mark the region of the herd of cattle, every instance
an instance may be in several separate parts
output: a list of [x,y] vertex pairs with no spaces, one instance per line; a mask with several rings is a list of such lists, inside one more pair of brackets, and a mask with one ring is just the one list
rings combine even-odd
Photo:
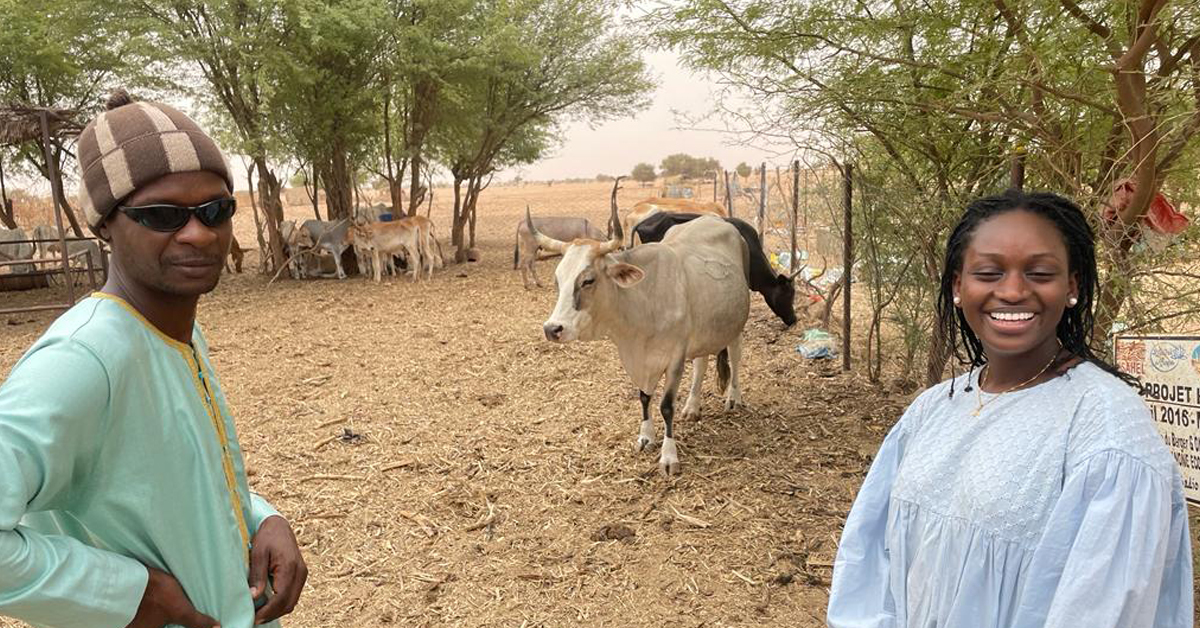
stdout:
[[[644,451],[655,442],[656,430],[651,419],[650,402],[665,374],[660,410],[665,425],[658,463],[663,474],[674,475],[681,469],[674,431],[675,401],[687,361],[693,364],[692,384],[681,415],[685,420],[699,416],[701,389],[709,356],[716,356],[719,393],[724,394],[726,411],[742,403],[739,376],[742,333],[749,314],[749,291],[758,291],[774,313],[789,327],[796,322],[794,275],[777,274],[765,256],[757,231],[744,221],[724,216],[720,204],[671,199],[650,199],[637,204],[622,222],[618,217],[614,188],[608,236],[584,219],[563,217],[533,217],[529,211],[518,230],[513,269],[520,268],[528,289],[527,272],[540,287],[532,268],[539,248],[563,256],[554,273],[558,299],[542,329],[547,340],[560,343],[607,338],[615,342],[622,366],[639,391],[642,414],[634,451]],[[627,246],[624,232],[631,233]]]
[[[725,215],[721,204],[655,197],[636,204],[623,220],[619,219],[614,185],[610,220],[605,233],[585,218],[526,215],[517,227],[513,269],[520,269],[525,287],[542,285],[533,268],[540,250],[562,258],[555,271],[556,303],[542,330],[553,343],[609,338],[616,344],[622,365],[638,389],[643,413],[634,450],[643,451],[656,441],[649,405],[664,375],[666,379],[659,408],[665,427],[659,458],[660,471],[668,475],[680,472],[679,454],[674,432],[675,401],[687,361],[693,364],[692,385],[681,416],[686,419],[699,416],[702,384],[709,356],[716,356],[719,389],[729,410],[741,403],[739,376],[742,332],[749,315],[749,291],[756,291],[786,326],[796,323],[794,275],[778,274],[768,261],[754,226]],[[346,278],[342,255],[352,249],[362,273],[372,273],[376,282],[403,264],[415,281],[444,264],[433,221],[415,215],[395,220],[363,219],[284,221],[279,230],[291,274],[296,278],[328,276],[321,259],[332,258],[333,276]],[[29,239],[23,230],[0,230],[0,260],[62,257],[56,229],[38,226]],[[96,240],[68,242],[68,255],[75,256],[97,248]],[[234,240],[230,252],[240,272],[242,248]],[[41,248],[15,241],[41,240]]]
[[[29,233],[21,228],[12,229],[0,228],[0,262],[13,262],[21,260],[61,259],[62,243],[57,229],[46,225],[37,225]],[[72,238],[68,237],[66,244],[68,257],[74,261],[88,255],[95,266],[100,267],[100,246],[95,240]],[[15,273],[28,273],[34,270],[34,263],[12,264],[8,272]]]
[[[321,257],[332,257],[336,278],[342,279],[347,276],[341,260],[346,250],[353,250],[362,274],[372,273],[378,283],[384,273],[394,273],[398,268],[397,259],[409,270],[414,281],[423,273],[430,279],[434,269],[442,267],[444,263],[434,223],[427,217],[414,216],[391,220],[369,220],[362,218],[327,221],[312,219],[297,224],[294,220],[284,220],[279,227],[284,250],[292,276],[298,278],[321,276]],[[235,242],[230,250],[238,248]]]

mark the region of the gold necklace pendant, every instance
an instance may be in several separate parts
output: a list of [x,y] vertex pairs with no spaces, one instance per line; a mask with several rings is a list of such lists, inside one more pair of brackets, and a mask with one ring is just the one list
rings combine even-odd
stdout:
[[1055,363],[1062,348],[1061,340],[1058,348],[1049,361],[1037,374],[1025,381],[995,394],[995,396],[985,401],[982,396],[983,392],[983,385],[986,380],[986,375],[982,371],[989,366],[985,364],[981,371],[981,375],[978,379],[976,384],[977,400],[977,406],[972,413],[972,417],[979,417],[984,407],[1008,393],[1026,386],[1040,377]]

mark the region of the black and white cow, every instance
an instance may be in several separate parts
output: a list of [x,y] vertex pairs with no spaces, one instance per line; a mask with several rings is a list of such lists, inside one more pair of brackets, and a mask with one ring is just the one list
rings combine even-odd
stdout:
[[[789,327],[795,324],[797,320],[794,308],[795,287],[793,281],[799,271],[791,276],[776,273],[766,256],[756,230],[748,223],[736,218],[723,218],[735,227],[745,241],[749,250],[749,289],[759,292],[770,309]],[[660,242],[671,228],[694,220],[704,214],[661,212],[649,216],[636,225],[635,232],[642,243]]]

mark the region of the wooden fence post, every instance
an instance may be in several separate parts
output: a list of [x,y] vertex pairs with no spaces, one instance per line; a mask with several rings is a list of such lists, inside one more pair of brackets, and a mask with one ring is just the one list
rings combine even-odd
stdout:
[[734,217],[732,200],[731,191],[729,183],[729,171],[725,169],[724,176],[725,204],[728,217]]
[[766,166],[764,161],[760,167],[760,194],[758,214],[758,233],[760,241],[762,241],[765,230],[766,211],[767,189]]
[[61,250],[62,266],[64,274],[64,281],[67,298],[66,308],[69,309],[75,305],[75,291],[73,274],[71,270],[63,223],[63,202],[62,191],[59,186],[60,181],[56,166],[51,154],[51,143],[47,110],[41,110],[40,115],[40,122],[42,133],[42,144],[51,187],[52,200],[55,208],[55,216]]
[[791,224],[791,234],[789,266],[788,270],[789,274],[795,271],[797,267],[796,259],[797,253],[797,237],[799,198],[799,165],[799,160],[793,161],[793,190]]
[[851,367],[850,349],[851,345],[851,293],[853,262],[852,205],[853,187],[852,183],[853,165],[847,162],[844,169],[844,240],[843,263],[843,359],[842,371],[849,371]]

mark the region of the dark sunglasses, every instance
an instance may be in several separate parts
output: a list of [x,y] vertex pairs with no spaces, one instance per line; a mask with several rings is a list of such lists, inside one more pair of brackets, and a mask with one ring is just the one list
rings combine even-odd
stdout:
[[211,228],[217,228],[230,220],[236,209],[236,200],[232,198],[221,198],[194,207],[160,204],[132,207],[120,205],[117,209],[141,225],[151,230],[163,232],[174,232],[184,227],[193,215],[204,225]]

